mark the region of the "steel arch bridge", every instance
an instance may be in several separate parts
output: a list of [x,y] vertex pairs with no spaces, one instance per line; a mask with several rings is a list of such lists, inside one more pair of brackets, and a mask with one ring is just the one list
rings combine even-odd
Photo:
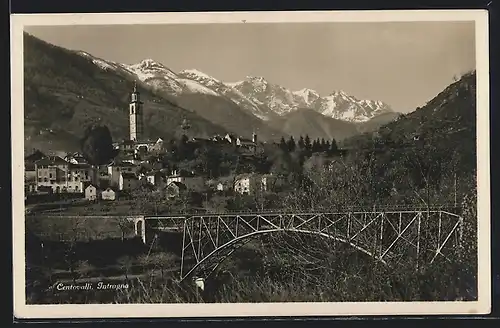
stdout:
[[135,222],[135,231],[147,244],[154,243],[160,231],[175,231],[182,234],[180,281],[194,275],[205,278],[215,271],[221,263],[246,241],[253,237],[266,234],[285,232],[306,234],[325,238],[345,244],[375,259],[385,265],[396,266],[402,262],[413,261],[416,266],[429,264],[439,259],[449,260],[453,253],[459,249],[462,237],[463,219],[458,213],[457,209],[421,209],[399,210],[390,209],[384,210],[322,211],[292,212],[280,211],[256,213],[231,213],[217,214],[213,213],[189,215],[163,216],[145,216],[132,218]]

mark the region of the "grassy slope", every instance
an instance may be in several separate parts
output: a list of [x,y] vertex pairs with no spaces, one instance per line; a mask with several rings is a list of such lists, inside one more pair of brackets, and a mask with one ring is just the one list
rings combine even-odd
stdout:
[[[25,107],[24,111],[25,125],[25,149],[35,147],[43,149],[65,148],[59,150],[71,150],[77,146],[75,143],[82,134],[86,125],[92,122],[100,122],[107,125],[110,129],[114,140],[128,137],[128,98],[133,83],[130,77],[120,75],[115,72],[102,70],[87,59],[69,50],[54,46],[29,35],[24,34],[24,51]],[[177,133],[181,122],[186,117],[192,125],[191,134],[205,136],[226,132],[223,128],[189,111],[176,108],[170,101],[139,86],[144,104],[144,121],[149,137],[169,137]]]

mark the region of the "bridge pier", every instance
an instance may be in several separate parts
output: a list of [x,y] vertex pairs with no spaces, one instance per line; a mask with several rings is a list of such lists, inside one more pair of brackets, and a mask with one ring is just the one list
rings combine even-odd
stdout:
[[150,228],[151,227],[148,227],[147,221],[145,217],[135,217],[134,219],[133,217],[134,223],[134,231],[136,236],[140,236],[143,243],[147,245],[149,245],[152,239],[152,232]]

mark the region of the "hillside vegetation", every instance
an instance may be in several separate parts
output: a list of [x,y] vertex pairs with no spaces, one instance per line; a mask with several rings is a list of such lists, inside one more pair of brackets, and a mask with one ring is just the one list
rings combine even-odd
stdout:
[[[464,177],[470,177],[476,171],[476,72],[470,72],[457,81],[453,83],[422,107],[406,115],[401,115],[398,119],[383,126],[376,131],[353,137],[344,141],[344,146],[353,149],[376,150],[381,154],[390,155],[397,162],[407,160],[424,163],[428,166],[427,170],[435,174],[456,173]],[[396,165],[392,162],[391,167]]]

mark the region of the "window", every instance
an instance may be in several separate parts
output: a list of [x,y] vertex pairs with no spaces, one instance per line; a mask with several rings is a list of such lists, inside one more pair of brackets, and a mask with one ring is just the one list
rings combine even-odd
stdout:
[[38,182],[42,182],[42,178],[38,178]]
[[53,178],[53,174],[51,173],[49,173],[49,178],[52,179]]
[[45,176],[44,181],[45,182],[49,181],[48,180]]

